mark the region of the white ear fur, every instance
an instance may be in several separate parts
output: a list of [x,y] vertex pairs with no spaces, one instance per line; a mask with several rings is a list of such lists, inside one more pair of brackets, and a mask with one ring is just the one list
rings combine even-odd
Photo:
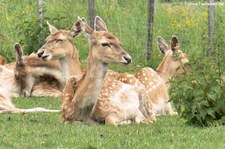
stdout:
[[168,44],[166,42],[161,36],[158,36],[157,41],[159,49],[161,53],[165,54],[167,50],[169,50]]
[[91,35],[94,31],[94,30],[85,23],[85,19],[83,18],[78,17],[78,20],[80,24],[82,32],[83,32],[85,36],[90,37]]
[[74,38],[74,37],[79,35],[81,32],[82,31],[81,26],[80,20],[76,21],[78,22],[75,22],[70,31],[70,36]]
[[49,27],[50,33],[52,34],[56,32],[57,31],[59,30],[57,28],[53,26],[47,21],[47,23]]
[[94,30],[99,31],[104,31],[108,32],[107,26],[106,25],[104,21],[98,16],[96,16],[94,22]]

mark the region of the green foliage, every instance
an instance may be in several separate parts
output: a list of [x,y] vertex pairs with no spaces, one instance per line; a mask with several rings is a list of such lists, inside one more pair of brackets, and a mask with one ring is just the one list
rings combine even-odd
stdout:
[[188,122],[204,126],[217,125],[225,124],[225,84],[222,78],[223,74],[222,74],[224,66],[221,62],[225,63],[219,58],[218,51],[214,51],[213,57],[214,55],[213,60],[208,57],[197,57],[190,62],[191,70],[187,73],[183,74],[182,78],[175,78],[171,81],[170,92],[171,98],[180,116],[187,120]]

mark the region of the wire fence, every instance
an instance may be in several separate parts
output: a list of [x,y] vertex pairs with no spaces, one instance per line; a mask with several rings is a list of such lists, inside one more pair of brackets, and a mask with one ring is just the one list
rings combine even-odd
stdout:
[[[2,0],[0,3],[1,10],[0,23],[0,47],[2,50],[3,55],[13,58],[13,54],[8,50],[12,48],[14,43],[19,42],[23,45],[24,49],[28,49],[26,53],[30,53],[38,49],[43,44],[45,39],[49,33],[46,21],[48,21],[60,29],[70,29],[73,24],[76,20],[77,16],[83,16],[89,21],[88,1],[78,0],[66,0],[62,1],[56,0],[43,0],[42,7],[42,27],[39,26],[38,15],[40,18],[40,8],[38,12],[37,2],[24,0],[20,3],[16,5],[16,0]],[[182,50],[194,55],[198,54],[207,53],[208,45],[208,4],[204,1],[195,1],[185,0],[181,1],[171,0],[160,0],[155,2],[154,6],[155,8],[154,15],[152,56],[151,61],[153,64],[155,60],[162,59],[157,49],[157,36],[162,36],[169,43],[172,35],[176,35],[179,39]],[[111,0],[107,1],[103,0],[96,0],[94,4],[95,6],[95,15],[101,16],[105,21],[110,31],[117,35],[124,46],[128,51],[133,53],[137,60],[143,60],[146,56],[146,50],[148,31],[148,9],[146,0],[135,1],[119,0]],[[223,19],[225,12],[225,4],[221,1],[214,1],[215,15],[214,31],[215,39],[213,45],[220,41],[224,40],[224,23]],[[79,41],[75,43],[83,49],[88,47],[84,39],[75,39]],[[85,53],[83,57],[87,56]]]

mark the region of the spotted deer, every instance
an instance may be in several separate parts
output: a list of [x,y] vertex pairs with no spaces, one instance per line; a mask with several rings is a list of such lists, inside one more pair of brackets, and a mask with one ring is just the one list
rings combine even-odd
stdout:
[[[31,91],[33,85],[38,79],[38,77],[46,73],[46,74],[51,75],[55,75],[56,77],[56,72],[53,73],[54,69],[54,65],[50,66],[48,62],[48,67],[46,67],[40,66],[40,62],[38,67],[33,67],[35,64],[33,60],[27,59],[24,57],[22,57],[22,52],[21,48],[19,44],[16,44],[15,46],[17,62],[16,61],[15,69],[14,71],[8,68],[4,65],[0,67],[0,113],[5,113],[5,112],[9,113],[26,112],[59,112],[59,110],[51,110],[43,108],[19,109],[21,108],[19,108],[15,107],[11,101],[11,97],[15,94],[24,95],[29,95]],[[61,72],[60,70],[58,73],[59,80],[60,80]]]
[[[91,118],[96,122],[103,121],[107,124],[112,124],[116,125],[125,123],[131,119],[137,122],[151,122],[155,120],[154,116],[151,112],[151,104],[145,102],[141,103],[144,99],[139,100],[141,96],[145,99],[144,95],[139,94],[134,86],[129,85],[112,78],[107,72],[107,67],[108,63],[130,63],[131,58],[123,49],[120,44],[120,41],[115,36],[108,32],[107,28],[104,22],[100,17],[95,17],[95,30],[92,29],[81,20],[80,20],[75,23],[77,30],[82,29],[82,32],[88,37],[91,48],[89,51],[88,62],[86,73],[82,76],[76,75],[68,69],[68,72],[64,71],[64,73],[70,74],[70,78],[67,82],[62,95],[62,113],[64,121],[70,122],[75,121],[82,121],[84,122]],[[54,51],[47,47],[48,38],[53,38],[56,42],[60,37],[50,35],[47,39],[45,44],[39,49],[38,54],[42,59],[50,60],[55,57],[55,51],[58,51],[57,46],[53,41]],[[60,48],[61,50],[61,59],[65,58],[61,64],[66,68],[66,66],[71,65],[69,60],[70,56],[68,54],[71,49],[66,48]],[[49,26],[51,30],[56,27]],[[60,31],[54,33],[58,36]],[[144,108],[143,103],[146,107],[149,106],[149,108]],[[149,112],[151,116],[148,117]]]
[[156,70],[162,79],[163,78],[167,85],[168,87],[169,85],[169,81],[175,76],[180,76],[182,72],[189,69],[187,64],[189,60],[188,59],[188,55],[187,57],[186,53],[182,52],[179,47],[179,43],[177,38],[176,36],[172,36],[171,42],[171,46],[169,47],[165,40],[161,37],[157,37],[159,38],[157,40],[159,49],[164,55],[164,57],[162,61],[159,65]]
[[[149,96],[153,103],[153,110],[158,114],[156,115],[167,114],[176,114],[172,108],[171,104],[169,101],[169,97],[167,89],[169,85],[169,81],[173,76],[181,74],[187,67],[185,65],[188,61],[187,55],[180,50],[179,47],[177,38],[173,35],[171,42],[171,48],[169,48],[165,41],[162,37],[158,37],[158,45],[161,52],[165,55],[162,61],[156,70],[156,71],[150,68],[144,68],[135,74],[134,74],[145,87],[147,91]],[[178,67],[180,69],[177,71]]]

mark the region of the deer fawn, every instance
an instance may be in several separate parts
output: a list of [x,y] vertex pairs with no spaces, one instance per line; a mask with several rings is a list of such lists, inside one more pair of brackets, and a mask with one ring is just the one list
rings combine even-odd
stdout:
[[[130,63],[131,58],[123,49],[120,44],[120,41],[112,34],[108,33],[106,25],[100,17],[95,17],[95,30],[92,29],[81,20],[77,21],[74,27],[77,33],[82,30],[89,40],[90,42],[91,48],[89,52],[87,71],[83,76],[79,76],[69,69],[64,71],[66,76],[72,76],[67,82],[62,95],[62,112],[64,121],[87,121],[91,117],[96,121],[105,121],[106,124],[121,124],[134,118],[136,122],[148,121],[154,121],[155,117],[153,116],[148,119],[144,112],[151,113],[150,107],[147,111],[141,103],[140,105],[139,95],[135,87],[121,82],[108,76],[107,73],[107,63]],[[53,38],[56,42],[59,38],[59,30],[54,33],[56,36],[51,35],[47,38],[46,42],[38,52],[38,55],[43,59],[49,60],[53,58],[59,58],[63,59],[61,65],[65,68],[71,68],[71,63],[74,58],[71,59],[69,52],[71,50],[77,50],[73,48],[69,49],[68,46],[56,44],[55,42],[51,42],[52,45],[48,44],[48,38]],[[57,28],[50,25],[50,31]],[[59,54],[57,46],[61,49],[61,55]],[[56,47],[51,51],[51,46]],[[76,51],[72,51],[72,53],[77,53]],[[69,39],[67,36],[65,39]],[[81,63],[75,63],[79,65]],[[61,47],[65,46],[65,48]]]
[[162,61],[156,70],[160,77],[164,79],[164,80],[167,84],[167,86],[169,86],[169,82],[172,78],[173,77],[178,75],[178,76],[185,70],[189,69],[187,65],[184,65],[189,62],[187,55],[183,52],[180,49],[178,40],[176,36],[173,36],[171,40],[171,46],[170,48],[162,37],[158,37],[158,45],[159,49],[164,55],[164,57]]
[[11,98],[13,94],[28,95],[29,95],[33,86],[33,85],[38,78],[38,74],[42,75],[44,73],[51,75],[52,75],[51,68],[49,64],[48,67],[44,68],[40,67],[36,67],[33,69],[30,68],[33,66],[27,65],[34,61],[28,61],[22,58],[22,50],[19,44],[16,44],[15,46],[17,61],[15,67],[15,71],[14,71],[4,66],[6,65],[0,66],[0,113],[11,112],[11,113],[18,112],[59,112],[59,110],[50,110],[42,108],[23,109],[17,108],[12,103],[10,98]]
[[[177,38],[173,35],[171,42],[171,50],[168,46],[165,41],[162,37],[158,37],[158,45],[161,52],[165,55],[162,61],[155,72],[153,69],[149,68],[144,68],[142,69],[137,73],[135,75],[146,88],[150,98],[152,100],[153,104],[153,111],[156,111],[158,115],[163,114],[177,114],[173,110],[169,101],[169,97],[167,89],[167,86],[169,86],[168,82],[173,76],[181,74],[187,67],[185,65],[188,61],[187,55],[180,50],[179,47]],[[179,71],[176,70],[179,68]]]

